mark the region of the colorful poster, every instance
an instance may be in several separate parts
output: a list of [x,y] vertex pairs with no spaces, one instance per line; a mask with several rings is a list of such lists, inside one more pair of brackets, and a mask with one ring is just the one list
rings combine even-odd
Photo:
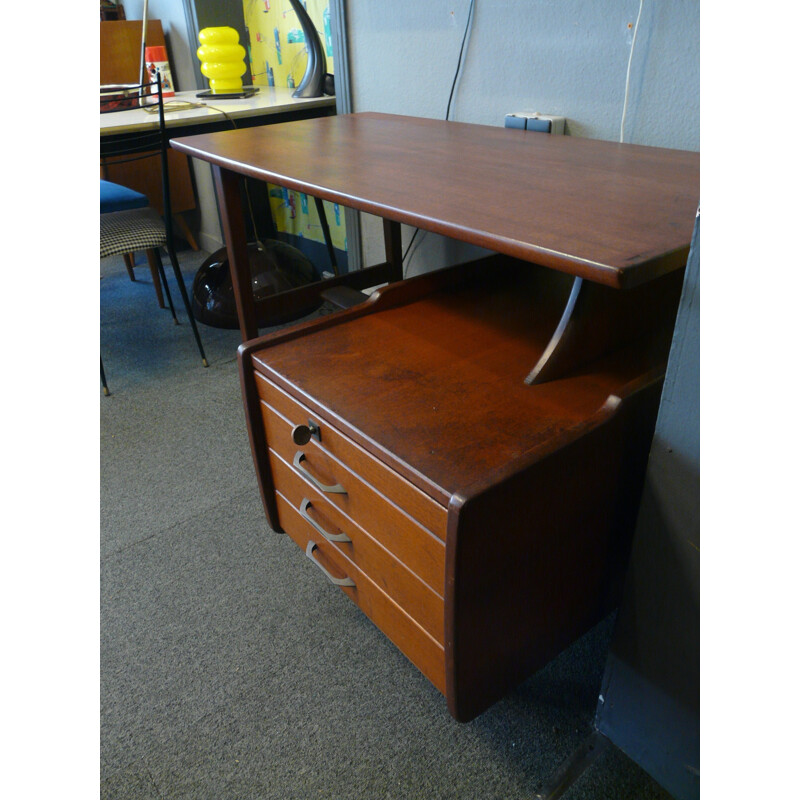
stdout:
[[[306,43],[303,30],[289,0],[243,0],[244,17],[249,36],[247,48],[254,85],[294,88],[301,82],[307,63]],[[320,242],[325,242],[315,203],[299,192],[270,186],[269,194],[273,216],[278,230]],[[329,4],[328,0],[304,0],[303,4],[316,29],[326,56],[327,72],[334,73]],[[325,210],[334,246],[346,251],[346,234],[343,214],[338,206],[325,202]]]

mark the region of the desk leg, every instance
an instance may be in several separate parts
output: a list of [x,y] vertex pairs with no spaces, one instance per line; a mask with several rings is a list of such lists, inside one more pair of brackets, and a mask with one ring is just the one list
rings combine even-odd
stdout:
[[390,265],[390,282],[398,281],[403,279],[402,251],[401,228],[400,223],[383,219],[383,223],[386,257],[387,261]]
[[219,203],[220,213],[227,250],[230,270],[240,329],[243,341],[256,338],[258,334],[247,244],[244,213],[241,200],[240,175],[213,165],[212,169]]

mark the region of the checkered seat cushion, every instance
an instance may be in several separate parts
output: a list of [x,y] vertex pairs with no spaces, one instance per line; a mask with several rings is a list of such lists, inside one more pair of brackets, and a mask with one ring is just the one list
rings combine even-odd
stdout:
[[166,228],[160,215],[150,207],[100,214],[100,257],[130,253],[159,247],[167,243]]

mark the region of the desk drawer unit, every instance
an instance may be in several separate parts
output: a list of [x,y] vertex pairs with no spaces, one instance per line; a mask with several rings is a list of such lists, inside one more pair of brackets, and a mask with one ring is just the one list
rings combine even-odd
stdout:
[[[444,693],[444,541],[446,511],[356,445],[276,386],[257,375],[262,419],[268,442],[268,458],[275,491],[279,527],[289,535],[334,584],[339,586],[439,689]],[[311,421],[315,428],[315,438],[297,444],[292,432]],[[440,534],[438,538],[404,510],[399,503],[412,507]],[[360,468],[370,477],[371,483],[351,467]]]
[[[475,717],[610,612],[617,602],[664,372],[652,367],[650,353],[623,350],[573,375],[538,386],[524,386],[523,377],[543,350],[542,321],[527,310],[541,290],[528,265],[522,273],[510,272],[504,283],[489,269],[466,281],[458,270],[433,283],[430,298],[410,281],[389,286],[376,301],[244,344],[239,354],[248,428],[264,507],[272,528],[287,533],[323,573],[350,598],[445,696],[450,713],[460,721]],[[485,312],[476,315],[475,297],[485,298]]]

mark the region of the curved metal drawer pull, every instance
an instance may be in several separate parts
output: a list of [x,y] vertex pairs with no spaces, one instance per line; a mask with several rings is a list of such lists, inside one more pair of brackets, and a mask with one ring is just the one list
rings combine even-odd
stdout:
[[308,515],[307,511],[308,507],[312,505],[308,499],[304,498],[300,506],[299,511],[300,515],[326,539],[332,542],[352,542],[351,538],[344,533],[338,534],[331,534],[326,531],[314,520]]
[[339,484],[329,486],[323,484],[303,467],[302,468],[301,463],[306,457],[302,451],[298,451],[295,455],[293,460],[293,464],[296,469],[319,489],[324,492],[331,493],[336,493],[347,494],[347,491]]
[[336,585],[346,587],[354,587],[357,585],[349,578],[337,579],[330,574],[326,568],[313,557],[313,552],[318,546],[311,540],[308,543],[305,553],[311,562],[320,569],[330,582]]

